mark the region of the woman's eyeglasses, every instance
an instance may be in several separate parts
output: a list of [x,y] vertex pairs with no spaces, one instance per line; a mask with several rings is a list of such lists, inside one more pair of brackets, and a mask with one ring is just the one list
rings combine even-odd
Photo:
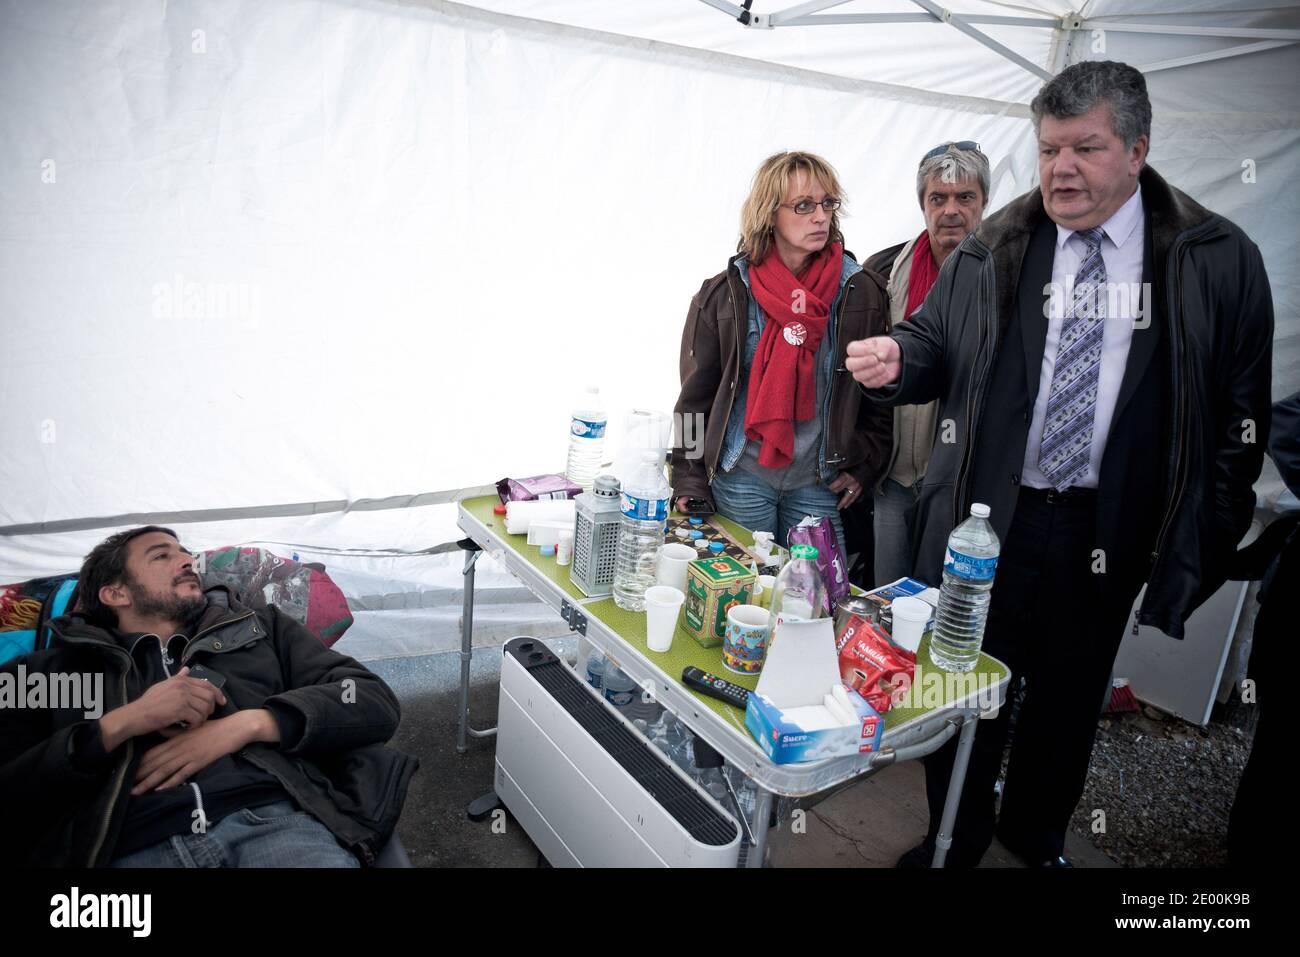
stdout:
[[841,199],[828,197],[819,203],[809,199],[805,199],[793,204],[778,204],[779,206],[791,209],[798,215],[810,215],[819,204],[823,210],[829,213],[838,209],[842,204]]

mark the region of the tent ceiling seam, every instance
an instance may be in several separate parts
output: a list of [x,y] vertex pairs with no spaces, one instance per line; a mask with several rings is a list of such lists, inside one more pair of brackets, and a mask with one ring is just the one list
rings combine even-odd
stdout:
[[322,514],[388,510],[421,507],[457,501],[462,498],[493,494],[495,485],[478,486],[374,499],[340,500],[272,505],[155,512],[139,512],[116,515],[8,525],[0,528],[0,537],[50,534],[149,524],[169,525],[270,518],[301,517]]
[[848,93],[871,94],[898,102],[919,103],[941,108],[1003,116],[1029,117],[1027,103],[961,94],[947,93],[879,81],[867,80],[739,55],[521,16],[498,13],[444,0],[380,0],[387,5],[431,12],[456,21],[462,27],[478,26],[485,30],[509,29],[550,42],[560,39],[597,43],[645,56],[650,55],[659,63],[669,54],[717,72],[718,64],[728,65],[738,73],[761,74],[765,77]]

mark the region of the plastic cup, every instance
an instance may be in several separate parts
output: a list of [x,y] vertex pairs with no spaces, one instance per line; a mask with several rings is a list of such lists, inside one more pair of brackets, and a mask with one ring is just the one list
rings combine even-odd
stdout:
[[661,547],[658,554],[656,570],[656,584],[671,587],[685,593],[689,563],[699,557],[696,549],[688,545],[672,542]]
[[682,590],[669,586],[657,585],[647,588],[644,594],[647,620],[647,642],[650,650],[661,653],[669,651],[671,647],[676,628],[679,612],[686,597]]
[[776,577],[771,575],[758,575],[753,595],[753,604],[770,609]]
[[918,650],[925,629],[933,614],[932,606],[923,600],[912,597],[898,597],[893,600],[890,607],[892,615],[892,639],[895,644],[914,653]]

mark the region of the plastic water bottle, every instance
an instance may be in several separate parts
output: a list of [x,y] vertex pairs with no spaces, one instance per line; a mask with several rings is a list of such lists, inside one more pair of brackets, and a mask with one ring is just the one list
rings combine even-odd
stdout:
[[812,620],[821,617],[825,593],[825,584],[817,567],[818,548],[807,544],[796,544],[790,548],[790,560],[783,566],[774,583],[769,618],[769,649],[777,637],[779,626],[784,621]]
[[621,515],[616,567],[613,588],[613,597],[618,607],[635,611],[644,611],[644,591],[654,584],[658,551],[664,543],[664,532],[671,492],[664,475],[662,465],[656,452],[645,452],[631,480],[624,485],[620,499]]
[[588,387],[575,405],[571,417],[569,447],[566,472],[566,477],[583,488],[587,493],[591,490],[602,460],[607,422],[607,413],[597,387]]
[[954,530],[949,539],[944,565],[943,580],[930,649],[931,658],[936,666],[950,672],[969,672],[974,668],[979,656],[1001,544],[988,520],[990,509],[986,504],[974,503],[971,508],[971,516]]
[[606,666],[604,653],[594,649],[587,658],[585,665],[587,683],[598,690],[603,690],[603,678]]
[[606,662],[603,678],[603,694],[605,699],[621,711],[625,711],[636,702],[641,690],[633,679],[615,665]]

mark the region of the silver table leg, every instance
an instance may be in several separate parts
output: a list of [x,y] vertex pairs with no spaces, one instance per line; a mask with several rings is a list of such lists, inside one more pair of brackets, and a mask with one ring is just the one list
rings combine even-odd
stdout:
[[467,734],[469,730],[469,705],[470,669],[472,654],[472,647],[475,565],[482,552],[477,550],[466,551],[463,573],[464,580],[463,589],[462,637],[460,659],[459,714],[456,748],[458,753],[463,754],[467,752]]
[[932,863],[932,868],[943,868],[947,853],[952,843],[952,834],[978,723],[978,715],[964,715],[955,759],[940,825],[936,840],[935,851]]
[[769,834],[770,816],[774,798],[773,793],[758,786],[751,827],[754,840],[746,860],[746,868],[762,868]]

